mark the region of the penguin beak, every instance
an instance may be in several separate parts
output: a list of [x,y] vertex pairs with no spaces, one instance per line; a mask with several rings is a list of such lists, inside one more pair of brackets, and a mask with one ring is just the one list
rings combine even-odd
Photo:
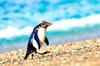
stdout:
[[48,26],[52,25],[49,21],[47,24]]

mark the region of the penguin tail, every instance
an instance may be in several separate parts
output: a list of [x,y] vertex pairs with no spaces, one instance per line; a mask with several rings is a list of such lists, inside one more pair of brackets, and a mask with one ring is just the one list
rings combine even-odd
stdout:
[[[31,53],[35,51],[36,54],[36,49],[32,46],[28,46],[26,54],[24,58],[24,59],[28,59],[27,58]],[[33,55],[32,54],[32,56],[33,56]]]
[[30,55],[29,54],[33,53],[31,51],[27,51],[25,56],[24,59],[28,59],[26,58]]
[[26,57],[25,55],[24,60],[26,60],[28,56],[28,54],[26,54]]

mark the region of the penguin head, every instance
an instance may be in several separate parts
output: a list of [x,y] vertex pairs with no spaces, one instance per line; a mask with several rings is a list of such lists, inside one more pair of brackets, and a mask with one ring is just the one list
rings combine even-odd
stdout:
[[40,27],[45,28],[46,28],[52,24],[50,22],[42,21],[39,25]]

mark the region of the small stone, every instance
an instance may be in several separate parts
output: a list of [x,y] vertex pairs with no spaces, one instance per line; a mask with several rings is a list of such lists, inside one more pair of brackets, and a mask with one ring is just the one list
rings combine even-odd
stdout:
[[11,54],[16,55],[18,53],[16,51],[12,51]]
[[19,66],[20,62],[14,62],[15,66],[16,65],[18,64]]

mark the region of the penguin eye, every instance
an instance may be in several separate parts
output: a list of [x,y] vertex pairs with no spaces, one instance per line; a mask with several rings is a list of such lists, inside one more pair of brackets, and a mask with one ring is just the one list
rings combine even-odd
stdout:
[[40,27],[44,27],[43,28],[47,27],[46,22],[42,22],[41,24],[40,22]]

